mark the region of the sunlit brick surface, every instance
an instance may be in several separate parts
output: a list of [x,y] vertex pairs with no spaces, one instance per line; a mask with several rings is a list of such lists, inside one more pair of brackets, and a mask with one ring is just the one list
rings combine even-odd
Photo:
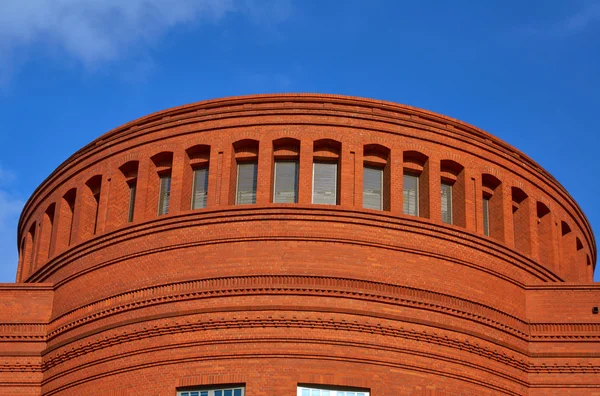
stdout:
[[[562,186],[528,157],[481,130],[445,116],[393,103],[335,95],[283,94],[220,99],[170,109],[139,119],[109,132],[74,154],[45,180],[25,205],[19,226],[20,261],[16,284],[0,285],[0,395],[176,395],[178,390],[244,386],[246,396],[295,395],[299,386],[368,390],[371,395],[600,395],[600,316],[592,312],[600,303],[600,287],[592,283],[596,254],[594,237],[583,213]],[[287,193],[297,203],[274,204],[275,161],[297,161],[296,190]],[[338,165],[331,192],[325,179],[325,198],[336,205],[313,204],[314,163]],[[250,198],[238,181],[238,164],[256,164],[255,204],[235,205]],[[209,169],[205,208],[192,210],[194,170]],[[380,190],[363,191],[364,167],[381,170]],[[380,205],[382,210],[364,209],[363,196]],[[404,186],[404,175],[412,175],[415,187]]]

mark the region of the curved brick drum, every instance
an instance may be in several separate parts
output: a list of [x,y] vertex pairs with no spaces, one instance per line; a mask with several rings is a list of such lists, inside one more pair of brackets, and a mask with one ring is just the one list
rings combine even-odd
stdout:
[[579,207],[557,181],[528,157],[491,135],[455,119],[395,103],[341,96],[339,95],[261,95],[212,100],[158,112],[115,129],[75,153],[43,182],[24,207],[19,226],[20,261],[16,284],[0,285],[0,306],[7,314],[0,318],[0,394],[55,395],[334,395],[600,395],[600,317],[593,311],[600,303],[600,288],[592,282],[597,250],[591,228]]

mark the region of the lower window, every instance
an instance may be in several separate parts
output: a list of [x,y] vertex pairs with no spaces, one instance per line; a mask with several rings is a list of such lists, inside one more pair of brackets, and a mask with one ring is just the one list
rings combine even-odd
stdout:
[[370,392],[365,390],[359,390],[350,388],[332,387],[325,387],[303,386],[297,386],[297,396],[370,396]]
[[232,388],[206,389],[192,390],[179,391],[176,396],[245,396],[245,391],[244,387],[234,387]]

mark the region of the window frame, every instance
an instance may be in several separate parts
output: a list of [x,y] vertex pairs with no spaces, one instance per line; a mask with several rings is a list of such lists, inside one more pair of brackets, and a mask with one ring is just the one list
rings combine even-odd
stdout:
[[[413,172],[409,172],[405,171],[403,174],[403,214],[406,215],[418,217],[420,216],[420,174]],[[404,198],[404,193],[407,189],[406,188],[406,176],[416,179],[415,210],[415,214],[409,213],[404,210],[404,204],[407,202]]]
[[[454,224],[454,218],[453,211],[454,207],[453,202],[453,187],[454,183],[442,180],[440,187],[441,196],[440,197],[440,203],[441,215],[442,223],[452,225]],[[449,197],[447,197],[447,216],[449,216],[449,221],[444,221],[443,199],[444,187],[447,187],[449,190]]]
[[[297,392],[296,396],[303,396],[303,390],[308,390],[309,396],[370,396],[370,390],[357,388],[353,387],[335,386],[323,385],[314,385],[297,385]],[[315,392],[318,391],[318,394]]]
[[138,182],[135,181],[128,183],[129,191],[128,214],[127,221],[129,223],[133,222],[134,218],[135,210],[135,202],[137,190],[137,183]]
[[[319,205],[339,205],[339,183],[338,179],[339,179],[338,175],[339,171],[339,161],[315,160],[313,161],[312,178],[312,182],[311,203]],[[316,164],[335,165],[334,180],[334,203],[315,203],[315,172]]]
[[[384,210],[384,193],[385,195],[384,186],[384,171],[385,171],[384,167],[373,165],[367,164],[363,164],[363,203],[362,205],[364,209],[379,210]],[[365,194],[366,190],[365,179],[366,179],[365,174],[367,169],[374,170],[379,172],[379,208],[367,207],[365,205]]]
[[[189,388],[191,389],[179,390],[177,392],[177,396],[219,396],[219,395],[216,395],[216,392],[221,392],[220,396],[226,396],[225,395],[225,391],[231,391],[231,396],[245,396],[245,385],[236,385],[234,386],[227,386],[207,387]],[[242,391],[236,394],[235,390],[239,390]]]
[[[191,201],[190,206],[192,210],[206,209],[207,205],[209,186],[208,187],[209,179],[209,168],[208,164],[203,166],[199,166],[192,168],[192,184]],[[204,170],[206,175],[205,178],[206,182],[205,183],[205,188],[204,192],[205,196],[204,201],[204,206],[198,207],[195,206],[196,202],[196,172]]]
[[[170,201],[171,190],[171,186],[172,180],[170,172],[162,174],[159,174],[159,188],[158,211],[158,216],[165,215],[169,213]],[[168,180],[168,188],[165,194],[164,189],[165,187],[162,180]],[[163,213],[163,207],[165,208]],[[164,204],[166,200],[166,205]]]
[[[291,203],[298,203],[299,195],[299,170],[300,168],[298,159],[274,159],[273,176],[273,188],[272,203],[278,203],[282,204]],[[282,163],[295,163],[295,183],[294,198],[293,202],[276,202],[277,186],[277,165]]]
[[[236,181],[235,200],[234,205],[245,205],[256,204],[257,199],[258,179],[258,160],[250,160],[248,161],[237,161],[236,166]],[[240,189],[239,191],[240,181],[240,166],[246,165],[250,165],[251,163],[254,167],[254,177],[253,186],[254,190],[253,191],[254,197],[253,202],[249,203],[240,203],[239,197]]]
[[488,197],[484,196],[482,199],[483,231],[484,235],[486,236],[490,236],[490,226],[489,209],[490,201],[491,197],[487,196]]

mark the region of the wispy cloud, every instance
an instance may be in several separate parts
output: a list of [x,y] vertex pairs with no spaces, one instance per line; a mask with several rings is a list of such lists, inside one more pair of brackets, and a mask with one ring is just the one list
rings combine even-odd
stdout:
[[24,200],[16,193],[12,189],[13,183],[15,179],[15,175],[0,164],[0,283],[7,282],[14,282],[16,269],[18,258],[16,237],[17,225],[19,216],[24,204]]
[[229,14],[242,14],[250,20],[259,24],[279,23],[291,14],[291,0],[85,0],[2,0],[0,7],[0,60],[0,73],[7,75],[19,51],[41,45],[47,49],[57,50],[88,68],[92,68],[125,57],[132,48],[146,45],[162,35],[175,26],[202,22],[209,23],[217,23]]
[[582,31],[586,29],[595,23],[600,22],[600,2],[594,2],[589,4],[583,9],[563,21],[560,27],[563,32],[568,33],[577,33]]
[[552,37],[567,37],[587,30],[591,28],[596,24],[600,22],[600,1],[594,0],[586,3],[586,5],[564,18],[553,23],[533,23],[525,26],[523,30],[530,34]]

